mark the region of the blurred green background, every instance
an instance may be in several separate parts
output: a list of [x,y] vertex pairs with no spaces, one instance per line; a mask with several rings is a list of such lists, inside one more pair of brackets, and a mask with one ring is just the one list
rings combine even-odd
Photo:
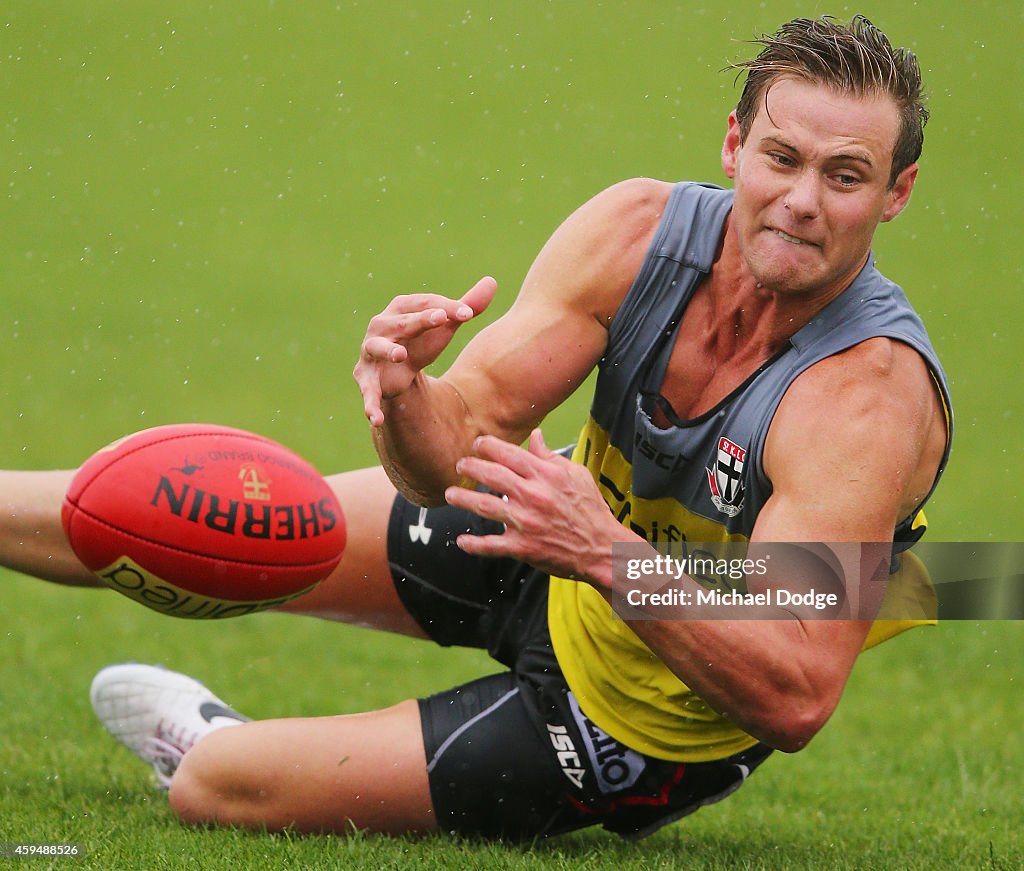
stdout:
[[[745,41],[797,15],[865,13],[922,60],[932,116],[911,208],[876,236],[879,266],[905,289],[923,317],[950,376],[959,426],[951,466],[929,510],[934,541],[1016,540],[1022,515],[1020,340],[1024,319],[1020,234],[1024,6],[1010,0],[825,5],[818,2],[484,2],[440,0],[411,2],[14,2],[0,8],[0,189],[3,193],[3,279],[0,292],[0,467],[70,467],[113,438],[155,424],[202,419],[252,429],[287,443],[327,472],[369,464],[375,460],[351,371],[367,320],[395,294],[425,289],[457,296],[482,274],[494,274],[501,288],[493,313],[506,309],[542,242],[573,208],[603,188],[630,175],[723,182],[718,156],[727,116],[739,95],[726,65],[752,53]],[[472,655],[434,659],[431,651],[389,639],[376,644],[346,629],[269,615],[212,626],[176,623],[114,597],[53,588],[6,573],[0,575],[0,662],[6,663],[0,713],[8,755],[2,757],[12,807],[46,789],[30,775],[41,758],[59,772],[75,758],[71,746],[33,743],[38,712],[11,702],[46,685],[65,692],[63,720],[46,720],[53,736],[85,734],[85,756],[107,747],[81,698],[92,672],[114,658],[155,658],[200,674],[258,715],[344,711],[444,686],[483,667]],[[1008,722],[1020,722],[1019,624],[950,627],[905,643],[891,670],[879,651],[854,675],[852,713],[883,718],[885,733],[901,731],[900,719],[884,720],[892,695],[876,696],[875,680],[892,680],[925,726],[935,685],[944,686],[952,706],[991,714],[969,721],[1001,749],[972,763],[958,748],[959,780],[935,786],[929,801],[974,801],[1021,758],[996,741]],[[550,444],[572,440],[589,406],[585,388],[544,424]],[[268,696],[282,669],[306,677]],[[938,731],[933,747],[946,747],[953,736]]]
[[[1021,511],[1019,344],[1024,312],[1017,238],[1021,222],[1022,8],[1018,2],[825,5],[770,2],[731,4],[727,15],[710,2],[346,2],[324,3],[8,3],[0,14],[0,106],[3,112],[4,272],[0,318],[0,460],[28,468],[77,464],[90,450],[128,431],[170,421],[209,420],[245,427],[279,438],[331,472],[374,460],[350,372],[367,319],[397,293],[422,289],[457,294],[488,272],[501,282],[497,312],[509,304],[538,248],[567,213],[603,187],[631,175],[723,181],[718,156],[727,114],[739,94],[725,65],[750,54],[743,41],[797,15],[866,13],[922,59],[933,113],[912,208],[877,235],[878,263],[906,289],[925,320],[952,379],[959,428],[954,460],[930,511],[936,534],[950,540],[1014,539]],[[546,424],[552,442],[572,440],[588,404],[581,394]]]

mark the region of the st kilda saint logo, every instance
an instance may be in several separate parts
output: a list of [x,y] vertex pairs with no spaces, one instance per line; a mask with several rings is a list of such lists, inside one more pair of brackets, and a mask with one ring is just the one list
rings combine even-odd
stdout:
[[736,516],[742,509],[744,494],[742,475],[747,451],[724,436],[719,439],[715,461],[712,468],[707,468],[708,481],[711,492],[711,500],[718,511],[730,517]]

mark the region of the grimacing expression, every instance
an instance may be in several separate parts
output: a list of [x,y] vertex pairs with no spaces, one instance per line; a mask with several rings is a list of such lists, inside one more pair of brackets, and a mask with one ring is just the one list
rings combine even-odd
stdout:
[[890,189],[888,183],[893,151],[900,125],[896,103],[886,95],[854,96],[794,78],[783,78],[770,84],[743,143],[734,113],[730,115],[722,156],[724,173],[734,181],[735,199],[730,222],[744,260],[757,283],[770,290],[786,294],[812,293],[832,298],[848,286],[865,262],[876,226],[895,217],[908,203],[918,165],[907,166]]

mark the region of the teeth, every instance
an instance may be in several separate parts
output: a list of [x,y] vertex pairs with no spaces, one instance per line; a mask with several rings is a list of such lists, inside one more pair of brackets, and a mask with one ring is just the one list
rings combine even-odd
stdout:
[[774,233],[786,241],[796,244],[804,244],[804,240],[791,236],[780,230],[774,229],[773,230]]

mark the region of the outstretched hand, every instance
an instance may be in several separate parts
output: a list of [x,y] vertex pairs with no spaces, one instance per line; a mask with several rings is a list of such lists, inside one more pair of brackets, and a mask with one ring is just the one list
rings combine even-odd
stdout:
[[415,294],[396,297],[382,312],[371,319],[361,347],[360,356],[353,373],[362,394],[365,413],[372,426],[379,426],[384,422],[383,403],[409,389],[420,372],[443,352],[460,326],[485,310],[495,295],[497,285],[493,278],[484,277],[458,300],[434,294]]
[[466,553],[489,556],[517,557],[550,574],[587,581],[600,588],[611,588],[611,543],[622,538],[624,530],[608,509],[588,469],[548,449],[539,428],[530,434],[527,450],[492,436],[482,436],[474,442],[475,455],[458,460],[456,472],[504,495],[452,486],[444,492],[448,503],[505,524],[505,532],[495,535],[460,535],[456,542]]

